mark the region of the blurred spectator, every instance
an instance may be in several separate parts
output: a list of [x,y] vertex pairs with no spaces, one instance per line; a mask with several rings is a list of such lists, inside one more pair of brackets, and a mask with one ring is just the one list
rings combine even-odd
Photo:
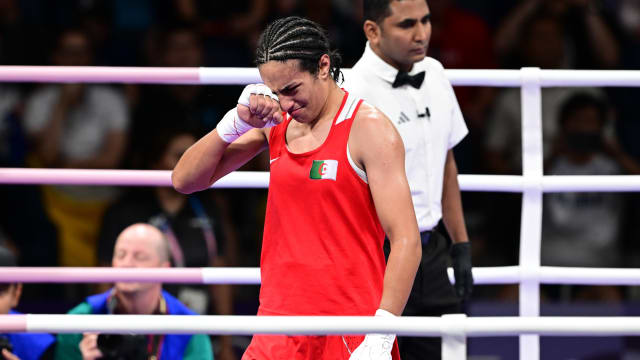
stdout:
[[[145,167],[140,162],[139,155],[143,153],[153,139],[148,135],[150,129],[156,129],[161,132],[174,128],[189,128],[194,130],[197,136],[202,136],[214,128],[223,114],[222,110],[234,103],[235,99],[228,104],[226,102],[225,88],[220,86],[176,85],[151,85],[140,87],[140,98],[134,114],[134,122],[132,127],[131,146],[133,167]],[[158,47],[157,66],[176,67],[194,67],[203,66],[203,52],[201,36],[191,24],[180,23],[164,30],[157,40]]]
[[[325,27],[329,35],[329,39],[335,48],[340,49],[343,68],[350,68],[358,61],[364,49],[366,38],[362,29],[363,24],[362,5],[362,0],[330,0],[308,1],[275,0],[274,3],[299,3],[298,8],[302,8],[303,14],[299,11],[295,14],[287,14],[290,15],[299,15],[310,19],[317,22]],[[349,3],[351,8],[345,5],[345,1]]]
[[204,33],[209,36],[215,36],[234,37],[243,36],[248,32],[252,31],[255,27],[259,27],[264,19],[268,6],[268,1],[262,0],[237,0],[233,2],[215,2],[199,0],[169,0],[171,5],[167,8],[174,10],[172,20],[191,22],[198,22],[202,24]]
[[[111,87],[83,84],[47,85],[35,91],[26,104],[24,126],[31,140],[32,147],[38,165],[46,167],[109,169],[120,165],[126,142],[128,122],[128,110],[121,93]],[[92,256],[99,222],[104,209],[115,194],[115,189],[108,187],[44,187],[46,209],[59,231],[60,264],[66,266],[95,266],[95,260]],[[67,29],[60,33],[52,58],[55,66],[92,65],[92,47],[86,35],[80,29]]]
[[[496,67],[496,63],[492,49],[492,41],[489,27],[482,18],[457,6],[455,0],[430,0],[429,5],[432,17],[431,19],[433,34],[429,47],[430,56],[439,60],[445,68],[458,69],[491,69]],[[492,88],[465,87],[455,87],[456,96],[459,100],[462,111],[468,122],[470,116],[475,121],[485,118],[493,97]]]
[[[38,23],[28,22],[25,18],[23,9],[25,6],[24,1],[16,0],[0,0],[0,64],[15,65],[31,65],[40,64],[41,59],[46,58],[45,48],[46,40],[46,30],[42,23]],[[29,47],[24,45],[29,43]]]
[[[610,97],[615,106],[618,115],[617,120],[617,131],[622,148],[637,160],[640,160],[640,143],[637,138],[640,131],[640,121],[638,121],[638,100],[640,96],[640,88],[636,87],[629,88],[609,88]],[[624,33],[624,40],[622,68],[630,70],[640,70],[640,2],[633,0],[622,0],[618,1],[608,1],[615,11]],[[640,238],[640,228],[638,224],[640,220],[640,193],[630,193],[625,195],[630,204],[625,212],[627,218],[623,236],[625,240],[625,253],[629,262],[629,266],[640,267],[640,244],[634,240]],[[633,298],[640,299],[640,291],[636,288],[631,288],[636,294]]]
[[[638,113],[637,100],[640,96],[640,89],[636,87],[631,88],[610,88],[612,102],[614,102],[619,115],[618,130],[622,146],[634,156],[640,159],[640,142],[637,141],[637,135],[640,130],[640,122],[637,121]],[[640,70],[640,2],[633,0],[622,0],[613,2],[616,6],[618,19],[624,32],[624,40],[622,68],[632,70]]]
[[21,19],[21,14],[19,5],[17,0],[0,0],[0,64],[18,64],[25,60],[22,54],[25,51],[23,46],[19,46],[23,39]]
[[[492,69],[496,67],[491,34],[488,24],[477,15],[460,7],[456,0],[428,0],[431,13],[432,35],[429,45],[429,55],[440,61],[447,69]],[[457,166],[460,173],[486,173],[484,158],[485,134],[488,118],[497,92],[497,88],[485,87],[458,86],[454,88],[464,119],[469,130],[469,134],[454,149]],[[485,259],[490,255],[479,253],[483,251],[486,236],[484,231],[489,212],[488,208],[487,193],[473,192],[464,192],[460,195],[465,206],[464,215],[471,239],[474,244],[473,251],[478,254],[475,259]]]
[[[522,138],[521,93],[519,88],[509,88],[502,91],[497,99],[486,130],[487,152],[486,160],[488,168],[495,173],[509,174],[521,172],[522,160]],[[563,37],[562,26],[557,17],[542,13],[539,13],[528,21],[522,31],[523,37],[517,40],[526,61],[525,66],[536,66],[547,69],[559,69],[565,67],[566,52],[562,42]],[[574,93],[586,91],[595,94],[600,94],[600,90],[589,88],[576,89],[572,88],[552,87],[542,89],[542,135],[544,150],[543,154],[546,159],[550,154],[552,141],[556,138],[558,131],[558,123],[559,105]]]
[[342,12],[340,13],[346,14],[354,19],[359,23],[364,21],[363,8],[363,0],[331,0],[331,3],[336,7],[337,11]]
[[[217,193],[206,192],[195,195],[185,195],[177,192],[171,187],[156,187],[145,189],[133,189],[120,200],[107,209],[103,220],[98,243],[98,254],[99,264],[107,266],[112,260],[114,243],[119,233],[128,226],[135,223],[150,223],[160,229],[169,242],[170,258],[174,267],[195,267],[228,266],[229,262],[222,251],[235,246],[235,238],[230,226],[227,211],[216,211],[225,204]],[[230,285],[170,285],[165,288],[196,313],[227,315],[233,313],[233,299]],[[145,163],[153,170],[172,170],[183,152],[197,140],[193,134],[183,130],[167,130],[155,134],[152,145],[146,150]],[[230,338],[223,336],[217,359],[233,359]]]
[[[620,267],[624,264],[621,244],[619,236],[623,218],[623,197],[619,194],[602,192],[594,193],[579,193],[566,192],[545,195],[542,241],[542,265],[582,267]],[[609,114],[609,108],[602,99],[586,93],[581,93],[568,98],[562,105],[559,116],[560,130],[557,148],[549,162],[548,175],[615,175],[640,173],[640,166],[604,137],[604,130]],[[618,294],[614,297],[620,299],[621,295],[616,288],[606,287],[599,287],[591,292],[589,298],[612,299],[612,292]]]
[[[57,264],[56,235],[55,228],[46,215],[42,203],[42,196],[37,186],[7,185],[0,186],[0,228],[4,230],[12,245],[18,249],[19,263],[24,266],[53,266]],[[10,86],[0,85],[0,167],[26,167],[26,159],[27,143],[21,119],[22,95],[18,89]]]
[[4,166],[23,166],[24,162],[26,146],[22,127],[17,118],[18,106],[20,105],[21,97],[20,93],[16,88],[2,84],[0,86],[0,163]]
[[[27,360],[52,359],[55,347],[55,338],[52,334],[38,333],[14,333],[4,334],[0,333],[0,344],[4,348],[0,354],[0,358],[11,360]],[[21,314],[13,310],[19,303],[23,288],[21,283],[0,283],[0,315],[13,314]],[[18,266],[15,257],[8,249],[0,246],[0,267],[8,266],[13,267]]]
[[156,24],[158,15],[156,9],[157,2],[152,0],[109,0],[105,2],[109,5],[110,21],[110,26],[106,29],[108,33],[108,41],[105,47],[106,57],[110,65],[121,66],[137,66],[144,65],[148,57],[148,37],[150,30],[155,28],[159,24]]
[[[485,132],[485,154],[484,159],[487,172],[501,174],[522,174],[522,136],[521,90],[517,88],[501,89],[492,108]],[[560,69],[566,66],[566,48],[563,42],[564,37],[562,24],[559,18],[548,13],[539,11],[532,14],[519,30],[520,36],[517,40],[518,52],[526,62],[517,66],[536,66],[547,69]],[[487,247],[493,249],[506,261],[500,265],[512,265],[518,263],[518,245],[511,240],[519,237],[521,200],[521,194],[504,194],[489,203],[490,207],[488,225],[489,238],[494,239]],[[603,96],[599,89],[589,88],[579,88],[547,87],[541,89],[541,103],[543,154],[545,161],[551,155],[552,145],[557,137],[559,126],[558,116],[560,105],[568,98],[578,92],[586,92],[599,96]],[[605,132],[610,136],[613,130],[609,127]]]
[[[445,68],[456,69],[492,69],[496,67],[491,36],[489,27],[482,18],[457,6],[455,0],[430,0],[429,5],[432,16],[431,20],[433,36],[429,46],[430,55],[440,61]],[[456,94],[467,123],[473,128],[482,129],[494,96],[494,88],[486,88],[468,87],[455,87]]]
[[300,0],[270,0],[268,8],[268,15],[266,21],[269,23],[279,18],[289,16],[300,15],[305,12],[304,5]]
[[[568,193],[546,194],[545,220],[543,228],[543,246],[542,257],[544,265],[584,267],[582,266],[607,267],[620,266],[621,260],[617,239],[622,208],[620,195],[607,193]],[[603,131],[607,116],[607,106],[598,98],[585,94],[576,94],[565,101],[561,107],[559,116],[560,128],[558,148],[550,159],[547,174],[552,175],[618,175],[622,173],[621,165],[605,153],[603,143]]]
[[[46,86],[38,90],[32,95],[27,104],[25,118],[25,125],[30,135],[34,138],[38,157],[42,164],[49,167],[88,168],[113,168],[119,165],[124,148],[128,121],[127,110],[120,93],[111,88],[97,85],[73,84],[65,84],[61,86]],[[92,64],[92,49],[89,40],[81,29],[69,29],[63,31],[59,37],[52,59],[55,66],[87,66]]]
[[640,37],[640,4],[635,0],[610,0],[607,2],[614,4],[613,8],[624,30],[631,36]]
[[[614,20],[599,6],[600,2],[596,0],[525,0],[515,7],[498,28],[495,35],[495,42],[496,52],[507,67],[525,65],[528,59],[525,53],[518,53],[518,45],[522,43],[523,38],[536,42],[538,46],[549,50],[547,60],[555,64],[553,56],[559,51],[558,47],[564,48],[563,67],[568,68],[614,68],[619,65],[620,53],[619,43],[613,27]],[[540,22],[538,18],[548,18],[555,20],[553,24],[549,22]],[[535,29],[537,36],[526,35]],[[548,67],[545,63],[533,65],[535,66]],[[558,30],[560,36],[554,37]],[[550,29],[555,26],[559,29]]]
[[[58,334],[58,345],[56,349],[56,359],[65,360],[81,359],[85,360],[102,358],[113,359],[147,359],[152,358],[161,360],[186,359],[213,359],[209,337],[203,334],[129,335],[100,335],[93,332],[83,334]],[[88,297],[84,302],[69,311],[69,314],[132,314],[149,315],[153,314],[192,315],[196,314],[178,300],[163,290],[161,283],[116,283],[114,287],[106,292]],[[123,230],[119,235],[115,245],[112,266],[116,268],[151,268],[170,267],[168,246],[166,238],[157,228],[147,224],[134,224]]]
[[229,2],[202,0],[164,0],[158,5],[160,9],[160,18],[165,20],[164,23],[185,22],[194,24],[205,39],[204,48],[207,55],[207,60],[211,62],[211,66],[232,66],[237,67],[252,66],[252,49],[249,45],[262,26],[268,9],[268,0],[238,0]]

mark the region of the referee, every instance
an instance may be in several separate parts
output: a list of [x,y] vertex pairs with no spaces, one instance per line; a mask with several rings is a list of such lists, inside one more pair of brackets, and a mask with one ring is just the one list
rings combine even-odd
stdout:
[[[426,0],[364,0],[364,31],[368,40],[363,55],[346,77],[344,87],[384,112],[393,123],[403,139],[405,147],[405,165],[422,242],[422,260],[403,316],[437,316],[461,311],[460,303],[469,297],[473,286],[470,244],[465,226],[457,176],[458,172],[452,149],[465,137],[468,131],[451,85],[445,76],[442,65],[436,60],[425,56],[431,33],[430,13]],[[441,338],[398,338],[402,359],[441,359]],[[454,268],[455,286],[451,285],[446,272],[450,259]],[[388,254],[388,242],[384,247]]]

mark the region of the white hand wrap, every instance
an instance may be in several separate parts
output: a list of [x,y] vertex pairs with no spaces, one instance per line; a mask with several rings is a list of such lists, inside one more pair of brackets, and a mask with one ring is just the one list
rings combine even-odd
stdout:
[[250,96],[254,94],[257,95],[269,96],[274,100],[279,101],[278,97],[264,84],[250,84],[245,87],[238,100],[238,104],[249,106],[249,102]]
[[[227,112],[219,122],[216,128],[217,132],[221,139],[229,144],[254,127],[243,120],[238,116],[237,107],[235,107]],[[246,106],[249,106],[251,95],[259,95],[268,96],[274,100],[279,101],[278,97],[264,84],[252,84],[245,87],[238,100],[238,104]],[[274,126],[278,124],[272,119],[267,122],[264,127],[266,128]]]
[[243,134],[253,128],[253,127],[238,117],[237,108],[232,108],[234,109],[229,110],[219,122],[216,128],[217,132],[221,139],[228,143],[232,143],[234,141]]
[[[392,358],[391,353],[395,339],[395,334],[367,334],[362,342],[350,356],[349,360],[391,360]],[[382,309],[378,309],[375,314],[375,316],[384,317],[394,317],[396,316]]]

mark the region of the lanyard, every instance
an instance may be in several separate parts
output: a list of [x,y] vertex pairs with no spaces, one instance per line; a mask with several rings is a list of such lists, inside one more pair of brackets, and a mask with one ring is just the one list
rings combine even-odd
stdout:
[[[149,360],[155,360],[160,359],[163,345],[164,341],[164,335],[148,335],[148,340],[147,353],[151,355],[149,355]],[[161,297],[158,312],[162,315],[166,315],[168,312],[168,308],[164,297]]]
[[188,199],[191,206],[197,217],[199,226],[201,227],[205,241],[207,246],[207,250],[209,255],[209,259],[211,259],[217,255],[217,243],[215,235],[213,229],[213,225],[210,220],[206,213],[202,204],[197,198],[192,196]]
[[[210,260],[217,255],[217,243],[212,224],[204,209],[202,204],[195,196],[189,196],[188,201],[192,209],[196,216],[197,225],[201,229],[205,242]],[[151,224],[159,228],[164,234],[168,241],[172,259],[176,267],[184,267],[186,264],[183,251],[178,238],[172,228],[169,220],[166,214],[162,213],[149,220]]]
[[154,225],[160,229],[168,240],[171,257],[176,267],[184,267],[185,265],[184,254],[176,236],[171,227],[169,220],[165,214],[159,214],[150,220],[150,224]]

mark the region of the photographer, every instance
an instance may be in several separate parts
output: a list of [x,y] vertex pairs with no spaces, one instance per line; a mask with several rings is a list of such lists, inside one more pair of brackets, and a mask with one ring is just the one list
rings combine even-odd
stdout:
[[[21,333],[13,333],[11,334],[0,334],[0,359],[13,360],[39,360],[52,359],[55,337],[49,334]],[[19,303],[22,292],[22,283],[0,283],[0,314],[20,314],[12,309]],[[10,251],[5,248],[0,246],[0,266],[8,266],[15,267],[17,264],[14,256]]]
[[[87,360],[100,359],[165,359],[206,360],[213,359],[211,344],[208,336],[203,334],[183,335],[170,334],[164,335],[103,335],[92,333],[83,334],[59,334],[55,358],[60,360],[79,359]],[[116,283],[115,287],[104,293],[87,297],[86,301],[72,309],[68,314],[142,314],[196,315],[189,309],[175,298],[163,290],[161,283]],[[139,223],[128,227],[121,232],[116,241],[112,263],[113,267],[157,268],[170,266],[167,243],[161,232],[151,225]]]

